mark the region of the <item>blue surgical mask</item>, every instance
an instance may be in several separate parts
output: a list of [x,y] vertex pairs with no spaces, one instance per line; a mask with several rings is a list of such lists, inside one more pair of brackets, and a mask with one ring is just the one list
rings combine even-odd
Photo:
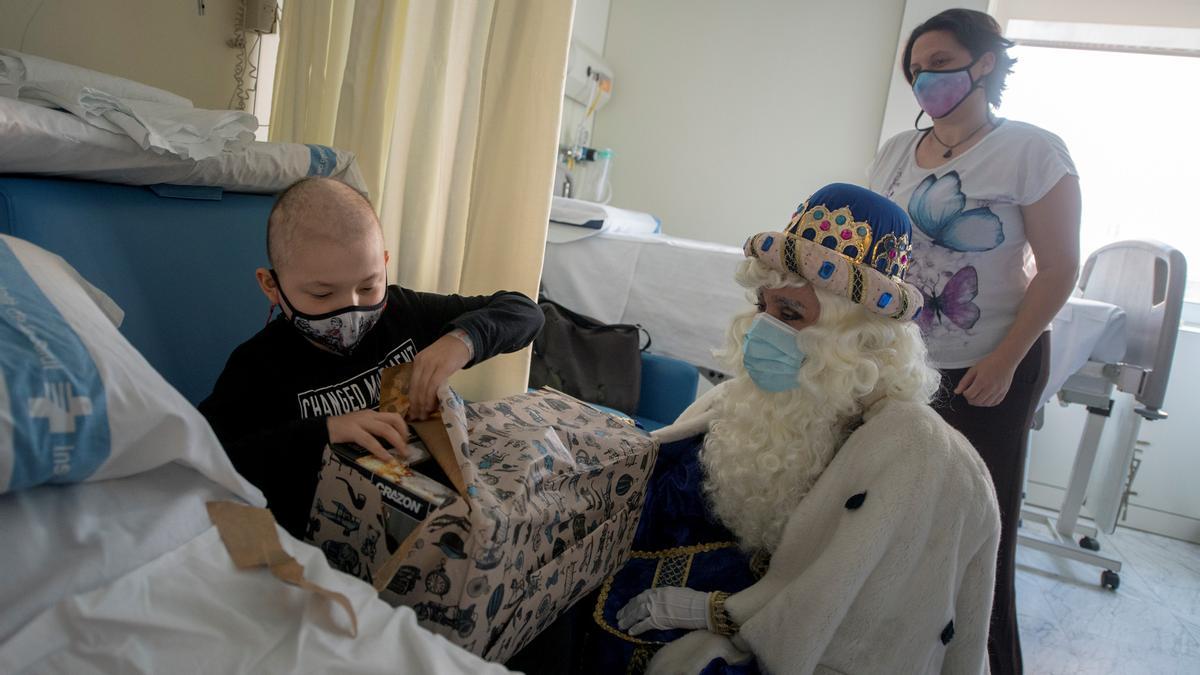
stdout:
[[778,393],[799,387],[798,372],[806,357],[796,344],[797,330],[767,313],[760,313],[755,318],[743,342],[743,364],[754,383],[763,390]]

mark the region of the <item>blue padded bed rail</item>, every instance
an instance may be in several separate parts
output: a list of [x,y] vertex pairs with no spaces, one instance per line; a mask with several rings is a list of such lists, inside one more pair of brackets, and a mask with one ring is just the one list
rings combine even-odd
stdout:
[[205,194],[199,198],[175,198],[157,195],[151,188],[59,179],[0,176],[0,233],[25,239],[63,257],[91,282],[113,298],[126,311],[122,332],[159,372],[194,404],[208,395],[231,350],[263,326],[268,306],[254,279],[255,268],[265,265],[265,223],[274,197],[233,193]]

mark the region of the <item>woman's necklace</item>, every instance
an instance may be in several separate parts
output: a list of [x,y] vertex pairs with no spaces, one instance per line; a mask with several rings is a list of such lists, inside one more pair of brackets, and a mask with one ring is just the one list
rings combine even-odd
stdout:
[[943,158],[949,158],[952,156],[954,149],[970,140],[981,130],[992,123],[992,117],[989,115],[985,122],[978,126],[969,134],[961,140],[952,145],[947,144],[938,137],[935,130],[931,125],[930,132],[935,140],[946,148]]

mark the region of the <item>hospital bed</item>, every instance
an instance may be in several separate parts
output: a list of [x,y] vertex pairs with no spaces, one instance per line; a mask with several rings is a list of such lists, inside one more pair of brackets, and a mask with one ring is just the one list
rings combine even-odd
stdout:
[[[0,564],[6,571],[0,586],[0,672],[52,670],[87,653],[89,658],[130,666],[120,658],[134,659],[143,672],[177,672],[177,662],[203,651],[180,645],[207,645],[210,636],[221,636],[224,651],[208,661],[212,672],[247,670],[353,670],[357,672],[503,672],[422,629],[408,608],[394,609],[379,600],[372,588],[328,567],[320,551],[280,533],[285,549],[303,563],[315,582],[336,588],[349,597],[359,613],[359,641],[346,638],[329,603],[280,583],[266,574],[234,570],[205,512],[205,501],[235,497],[195,472],[174,464],[129,478],[68,486],[42,486],[0,497]],[[110,296],[125,313],[120,333],[192,404],[206,397],[233,348],[263,326],[267,308],[253,277],[254,268],[265,265],[264,229],[273,196],[222,191],[214,187],[134,186],[52,178],[0,175],[0,234],[18,237],[65,258],[82,276]],[[645,355],[639,419],[670,421],[695,397],[695,371],[675,359]],[[89,640],[112,639],[111,646],[74,639],[65,631],[86,629]],[[107,619],[77,611],[84,605],[109,611]],[[114,638],[118,615],[129,634]],[[137,602],[151,603],[154,610],[138,610]]]
[[[274,579],[266,570],[237,570],[205,511],[208,500],[239,500],[239,496],[183,463],[169,463],[149,471],[117,479],[66,485],[44,485],[0,495],[0,654],[0,672],[279,672],[446,673],[505,672],[420,627],[412,610],[387,606],[370,586],[329,567],[321,551],[279,531],[282,547],[302,564],[310,581],[345,594],[357,613],[358,639],[348,637],[346,616],[328,600]],[[263,228],[272,197],[202,190],[195,199],[165,197],[148,188],[65,180],[0,176],[0,234],[16,236],[61,256],[124,309],[123,335],[191,402],[205,397],[232,347],[261,327],[266,313],[251,272],[264,261]],[[202,448],[227,463],[216,444]]]
[[[1056,393],[1062,403],[1084,405],[1088,414],[1069,477],[1066,493],[1057,515],[1027,507],[1022,513],[1023,520],[1044,524],[1051,537],[1045,540],[1026,531],[1019,535],[1019,544],[1102,568],[1101,585],[1114,591],[1120,584],[1121,561],[1100,554],[1099,532],[1110,534],[1115,530],[1141,423],[1168,418],[1163,407],[1181,315],[1186,278],[1186,261],[1179,251],[1161,243],[1149,241],[1121,241],[1102,248],[1087,258],[1073,304],[1080,317],[1068,317],[1061,338],[1057,329],[1052,335],[1052,372],[1046,396]],[[1082,522],[1080,512],[1085,500],[1093,516],[1091,525]],[[1060,365],[1056,370],[1054,356],[1057,343]]]

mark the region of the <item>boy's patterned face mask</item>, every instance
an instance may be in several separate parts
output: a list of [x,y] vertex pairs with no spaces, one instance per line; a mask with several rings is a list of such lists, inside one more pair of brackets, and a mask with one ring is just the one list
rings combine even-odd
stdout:
[[290,312],[290,317],[286,317],[294,327],[311,340],[341,355],[350,355],[366,334],[377,322],[386,306],[387,298],[386,290],[382,302],[368,306],[350,306],[317,315],[308,314],[298,311],[285,295],[274,270],[270,271],[281,299]]

